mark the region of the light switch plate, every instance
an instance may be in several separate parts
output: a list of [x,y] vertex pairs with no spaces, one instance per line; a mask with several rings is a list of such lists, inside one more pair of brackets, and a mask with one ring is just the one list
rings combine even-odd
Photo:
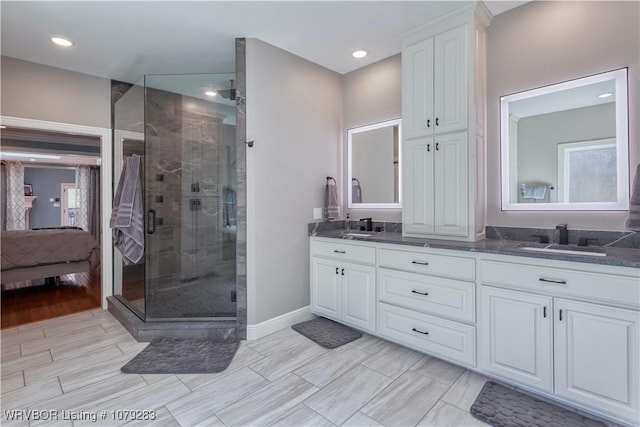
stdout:
[[322,219],[323,217],[322,212],[322,208],[314,208],[313,211],[313,219]]

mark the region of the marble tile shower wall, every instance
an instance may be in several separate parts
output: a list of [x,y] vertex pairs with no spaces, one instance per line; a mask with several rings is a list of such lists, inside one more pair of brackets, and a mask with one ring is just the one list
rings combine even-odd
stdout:
[[[235,308],[231,296],[235,281],[235,238],[223,237],[222,222],[222,198],[224,189],[223,172],[227,165],[221,155],[223,127],[222,117],[210,108],[207,103],[164,91],[147,89],[146,116],[147,135],[146,146],[147,179],[146,206],[156,212],[156,237],[150,237],[147,249],[148,314],[149,318],[208,317],[224,314],[235,316]],[[226,295],[213,289],[208,293],[206,289],[221,286],[227,289]],[[220,304],[219,298],[224,298],[229,304]],[[235,139],[227,143],[235,146]],[[214,291],[217,303],[213,303]]]

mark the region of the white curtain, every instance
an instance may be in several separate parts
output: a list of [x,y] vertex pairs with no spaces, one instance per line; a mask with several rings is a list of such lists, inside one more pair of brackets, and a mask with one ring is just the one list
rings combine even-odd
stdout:
[[86,231],[89,231],[89,219],[92,212],[90,203],[91,197],[90,190],[91,192],[90,179],[90,170],[89,166],[77,166],[75,173],[76,194],[75,221],[75,226],[79,227]]
[[95,239],[99,241],[100,237],[100,202],[98,197],[100,193],[99,184],[99,168],[92,166],[77,166],[75,179],[76,191],[75,226],[79,227],[93,235]]
[[6,230],[25,230],[26,226],[25,217],[24,178],[24,165],[20,162],[6,161],[6,204]]

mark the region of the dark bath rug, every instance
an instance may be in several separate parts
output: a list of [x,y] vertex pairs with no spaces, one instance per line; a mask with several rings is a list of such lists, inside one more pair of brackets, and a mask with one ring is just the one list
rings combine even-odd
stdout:
[[568,427],[606,427],[605,423],[581,415],[548,402],[537,399],[520,392],[503,386],[492,381],[488,381],[483,388],[470,409],[471,414],[476,418],[495,427],[555,427],[559,426]]
[[214,373],[224,371],[231,362],[240,343],[223,343],[200,340],[157,339],[152,341],[149,345],[129,362],[120,369],[125,373],[148,374],[187,374]]
[[362,337],[361,333],[349,327],[322,317],[319,317],[314,319],[293,325],[292,328],[301,334],[325,348],[332,349],[348,343]]

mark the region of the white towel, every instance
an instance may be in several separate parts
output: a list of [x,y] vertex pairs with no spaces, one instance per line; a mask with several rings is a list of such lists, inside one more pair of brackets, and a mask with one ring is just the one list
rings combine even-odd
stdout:
[[338,198],[337,187],[334,181],[328,179],[326,186],[325,209],[325,214],[327,219],[338,219],[340,216],[340,211],[338,203]]
[[114,199],[113,211],[110,220],[110,226],[113,230],[114,246],[122,253],[125,264],[137,263],[144,256],[144,230],[143,207],[139,174],[140,166],[140,157],[134,154],[125,160]]
[[640,164],[638,164],[635,175],[630,199],[629,208],[629,214],[628,218],[625,223],[625,229],[632,231],[640,231]]
[[545,200],[547,197],[548,187],[545,185],[531,185],[533,186],[524,185],[522,189],[522,198],[528,198],[538,200]]

